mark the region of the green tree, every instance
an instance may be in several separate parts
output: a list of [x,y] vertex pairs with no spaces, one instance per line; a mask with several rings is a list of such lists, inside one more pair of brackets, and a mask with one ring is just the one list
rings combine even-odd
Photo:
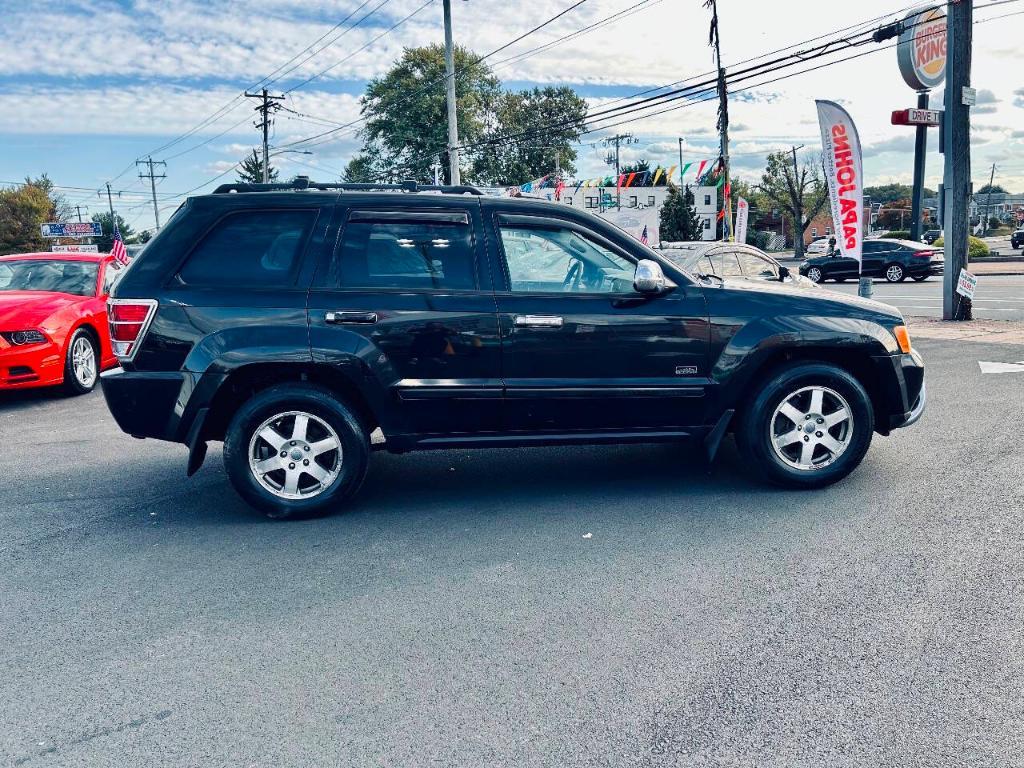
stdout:
[[[557,158],[563,176],[573,176],[576,171],[575,161],[578,155],[571,144],[578,140],[584,128],[587,111],[586,101],[577,95],[571,88],[562,86],[503,93],[496,98],[493,114],[488,115],[485,138],[494,140],[477,149],[469,171],[469,178],[477,182],[503,186],[521,183],[554,172]],[[546,124],[559,127],[543,128]]]
[[990,192],[995,193],[1006,193],[1007,191],[1005,188],[998,184],[992,184],[992,185],[985,183],[974,195],[985,194]]
[[363,154],[357,154],[346,164],[342,176],[343,181],[349,183],[372,183],[376,182],[379,171],[370,156]]
[[51,220],[52,202],[43,188],[32,184],[26,184],[16,187],[0,190],[0,254],[46,250],[48,241],[41,236],[40,225]]
[[827,186],[822,177],[819,158],[805,161],[799,168],[795,169],[789,154],[784,151],[768,154],[766,169],[762,176],[759,188],[765,200],[773,207],[780,208],[793,224],[791,231],[795,231],[794,242],[795,257],[802,258],[804,253],[803,236],[812,219],[824,209],[829,199]]
[[[112,247],[113,239],[113,231],[111,223],[111,216],[109,213],[93,214],[92,221],[101,223],[102,235],[93,241],[99,246],[100,253],[109,253]],[[120,215],[115,212],[117,224],[123,241],[126,242],[134,235],[134,230]]]
[[[441,154],[444,181],[449,181],[449,166],[447,152],[447,120],[445,86],[444,46],[436,45],[405,49],[401,58],[387,73],[370,81],[361,102],[361,113],[366,120],[361,136],[364,142],[362,155],[376,158],[382,173],[393,180],[412,178],[420,182],[433,181],[430,166],[435,155]],[[463,144],[480,140],[486,134],[488,116],[493,114],[500,92],[499,82],[486,65],[476,63],[477,57],[467,49],[456,46],[454,53],[459,140]]]
[[[237,183],[254,184],[263,183],[263,162],[261,153],[254,148],[251,153],[243,159],[237,178]],[[278,181],[279,177],[278,171],[270,164],[269,169],[268,182],[274,182]]]
[[701,218],[696,212],[694,194],[688,185],[682,192],[676,184],[669,184],[669,191],[660,213],[659,232],[660,240],[669,242],[688,241],[696,241],[702,238]]

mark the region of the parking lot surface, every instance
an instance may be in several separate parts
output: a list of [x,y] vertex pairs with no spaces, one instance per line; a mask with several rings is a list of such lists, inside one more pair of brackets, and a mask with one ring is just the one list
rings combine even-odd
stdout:
[[[980,319],[1024,321],[1024,275],[980,275],[973,305],[973,316]],[[901,283],[891,284],[877,280],[873,282],[873,299],[898,307],[907,316],[942,317],[942,277],[936,277],[920,283],[908,280]],[[841,284],[829,281],[822,286],[826,289],[856,295],[859,288],[854,281]]]
[[428,766],[1013,766],[1024,752],[1024,634],[1024,473],[1021,448],[1023,374],[982,375],[977,360],[1024,362],[1024,347],[924,340],[917,343],[928,363],[929,408],[918,426],[875,441],[861,469],[830,490],[799,492],[770,489],[749,478],[729,440],[710,474],[696,451],[665,445],[375,455],[364,490],[350,510],[324,519],[275,524],[248,510],[228,486],[216,444],[199,475],[186,481],[184,447],[131,439],[118,431],[98,393],[72,400],[39,393],[0,397],[0,442],[4,447],[0,517],[0,764],[36,766]]

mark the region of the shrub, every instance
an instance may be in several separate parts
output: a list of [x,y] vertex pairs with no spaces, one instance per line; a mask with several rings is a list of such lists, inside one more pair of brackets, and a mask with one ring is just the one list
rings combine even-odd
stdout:
[[906,240],[910,239],[910,234],[909,230],[893,230],[895,231],[890,231],[883,234],[882,237],[892,239],[901,239]]
[[[973,236],[969,236],[969,248],[968,259],[983,258],[990,255],[990,250],[987,244],[980,239]],[[933,243],[933,247],[941,249],[944,245],[944,238],[940,237]]]

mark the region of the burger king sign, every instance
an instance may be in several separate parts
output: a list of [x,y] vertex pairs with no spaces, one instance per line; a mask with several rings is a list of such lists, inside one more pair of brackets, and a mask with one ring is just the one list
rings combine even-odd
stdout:
[[929,7],[923,9],[919,8],[908,13],[902,22],[902,29],[898,42],[898,61],[902,76],[909,86],[915,90],[929,90],[941,84],[944,80],[947,50],[946,17],[941,7]]

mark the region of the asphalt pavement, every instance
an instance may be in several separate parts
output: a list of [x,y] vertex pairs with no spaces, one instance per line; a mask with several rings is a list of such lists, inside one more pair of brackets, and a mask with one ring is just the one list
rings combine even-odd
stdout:
[[[980,275],[978,279],[978,284],[973,302],[973,316],[980,319],[1015,320],[1024,320],[1024,275]],[[907,316],[942,317],[942,277],[935,277],[919,283],[909,280],[894,284],[877,280],[873,282],[874,299],[897,307]],[[858,288],[856,281],[839,284],[831,281],[823,284],[825,289],[856,295]]]
[[99,394],[73,399],[37,394],[0,397],[0,558],[0,764],[34,766],[848,766],[1019,766],[1024,752],[1024,495],[1022,373],[982,375],[977,360],[1024,362],[1024,346],[920,340],[928,366],[929,405],[919,425],[874,442],[863,465],[839,486],[799,493],[765,487],[749,477],[729,439],[710,475],[695,451],[666,445],[377,454],[360,498],[344,513],[312,521],[271,523],[250,511],[228,487],[216,445],[200,474],[186,481],[184,447],[128,438],[115,427]]

